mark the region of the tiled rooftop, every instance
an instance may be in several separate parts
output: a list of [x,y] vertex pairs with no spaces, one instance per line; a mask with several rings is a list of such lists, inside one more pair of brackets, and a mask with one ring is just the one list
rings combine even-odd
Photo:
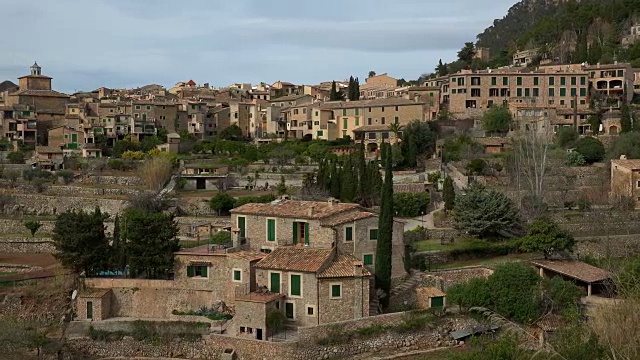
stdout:
[[36,153],[63,153],[63,151],[60,147],[50,146],[37,146],[36,149]]
[[85,288],[80,295],[81,297],[86,298],[101,298],[107,294],[111,291],[111,289],[97,288]]
[[346,254],[338,254],[327,268],[322,271],[318,276],[318,278],[333,278],[352,277],[359,276],[359,271],[356,271],[358,265],[362,270],[362,276],[371,276],[371,273],[363,266],[362,262],[350,255]]
[[317,249],[294,246],[288,246],[284,247],[279,247],[274,250],[263,259],[257,263],[256,267],[264,269],[269,269],[290,271],[311,272],[318,272],[329,259],[332,253],[332,249]]
[[400,97],[394,97],[396,98],[376,99],[371,100],[345,101],[339,101],[327,102],[323,104],[323,108],[333,109],[346,108],[366,107],[389,106],[416,105],[424,105],[424,103],[402,98]]
[[254,261],[263,259],[267,254],[259,252],[253,251],[240,251],[236,252],[233,252],[227,253],[227,256],[230,257],[243,260],[250,261]]
[[15,92],[11,93],[10,95],[32,96],[51,97],[59,97],[68,98],[69,96],[65,94],[56,91],[50,90],[38,90],[25,89]]
[[612,161],[611,159],[612,165],[615,165],[634,170],[636,169],[640,169],[640,159],[613,159]]
[[588,283],[592,283],[609,279],[611,278],[611,274],[605,270],[577,260],[535,260],[530,261],[535,265],[545,269]]
[[376,216],[375,214],[370,212],[364,211],[350,211],[348,212],[340,213],[334,216],[328,218],[321,221],[321,226],[333,226],[371,217]]
[[430,297],[428,298],[435,297],[441,297],[446,295],[446,294],[437,288],[433,287],[423,287],[416,289],[416,291],[419,297]]
[[276,217],[287,217],[311,219],[320,219],[343,212],[360,208],[359,204],[354,204],[340,203],[332,204],[328,202],[300,201],[290,200],[277,200],[270,203],[253,203],[245,204],[230,211],[235,214],[245,214],[264,215]]

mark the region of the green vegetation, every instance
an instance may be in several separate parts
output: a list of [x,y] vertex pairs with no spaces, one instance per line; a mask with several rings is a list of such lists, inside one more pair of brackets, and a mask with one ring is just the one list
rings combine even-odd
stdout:
[[621,134],[620,134],[614,144],[614,145],[609,154],[609,157],[613,159],[618,159],[621,155],[625,155],[629,159],[640,159],[640,132],[633,131]]
[[217,231],[211,235],[211,244],[222,245],[230,244],[231,242],[231,233],[228,231]]
[[468,158],[470,154],[477,154],[482,152],[482,146],[476,142],[470,137],[466,135],[462,135],[455,138],[446,138],[442,152],[442,158],[443,162],[459,161],[463,158]]
[[392,267],[392,248],[393,226],[394,207],[393,198],[393,181],[392,176],[390,146],[384,142],[382,145],[382,155],[385,172],[381,198],[378,232],[375,260],[376,267],[375,278],[376,288],[382,290],[387,295],[380,300],[383,307],[388,307],[390,295]]
[[586,163],[591,164],[595,162],[601,161],[604,157],[605,153],[605,149],[603,144],[597,139],[592,137],[585,137],[580,139],[575,142],[575,150],[582,155]]
[[7,160],[12,164],[24,164],[25,160],[23,152],[19,151],[15,151],[7,154]]
[[482,121],[483,129],[488,133],[498,133],[503,134],[509,131],[511,125],[513,121],[512,115],[510,110],[505,106],[493,106],[483,114]]
[[345,100],[344,95],[345,94],[342,94],[341,90],[337,88],[337,85],[335,81],[333,81],[332,84],[330,92],[330,101],[338,101]]
[[38,222],[40,221],[34,220],[33,219],[24,222],[24,226],[30,231],[32,237],[34,237],[36,232],[42,227],[42,223]]
[[66,185],[70,184],[73,180],[74,176],[74,172],[70,170],[60,170],[56,172],[56,176],[60,177],[63,181],[65,185]]
[[573,167],[584,166],[586,163],[585,159],[579,152],[575,151],[572,151],[567,153],[565,163],[568,166]]
[[456,197],[454,216],[456,222],[455,226],[460,230],[477,237],[484,238],[495,238],[504,237],[511,230],[515,228],[519,221],[517,210],[511,200],[502,193],[492,189],[488,189],[480,185],[475,184],[466,189],[466,194]]
[[448,176],[444,178],[443,187],[443,199],[445,203],[444,206],[445,212],[448,212],[454,209],[456,196],[452,178]]
[[416,217],[426,213],[430,200],[429,194],[425,192],[426,193],[419,193],[415,194],[411,193],[399,193],[393,195],[393,205],[396,216],[405,217]]
[[556,253],[572,252],[575,246],[575,238],[563,230],[551,220],[545,217],[534,220],[528,227],[527,234],[521,240],[521,246],[524,251],[535,252],[543,252],[545,259]]
[[207,318],[211,320],[228,320],[233,318],[233,316],[229,314],[224,314],[219,312],[212,308],[207,308],[205,305],[196,311],[190,310],[192,311],[181,312],[183,311],[173,310],[172,313],[174,315],[183,315],[198,316],[202,316]]
[[557,131],[556,138],[557,145],[563,148],[571,147],[578,138],[578,134],[577,133],[572,126],[563,126]]
[[347,98],[351,101],[356,101],[360,99],[360,90],[359,81],[357,77],[355,79],[352,75],[349,80],[349,82],[347,94]]

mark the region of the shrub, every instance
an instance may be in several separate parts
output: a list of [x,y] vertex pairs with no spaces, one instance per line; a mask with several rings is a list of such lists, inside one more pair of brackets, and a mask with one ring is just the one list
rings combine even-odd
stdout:
[[393,201],[394,209],[397,213],[397,216],[404,217],[417,217],[426,212],[430,201],[429,193],[419,193],[415,194],[409,193],[399,193],[393,195]]
[[18,151],[14,151],[16,152],[10,152],[7,156],[7,160],[12,164],[24,164],[25,161],[23,152]]
[[474,159],[469,162],[466,166],[466,170],[467,170],[469,175],[483,175],[485,172],[487,165],[487,164],[484,160],[480,159]]
[[125,169],[125,163],[123,160],[117,159],[112,159],[107,162],[107,166],[111,169],[120,171]]
[[605,149],[603,144],[597,139],[592,137],[586,137],[578,140],[575,144],[575,150],[583,156],[586,163],[591,164],[595,162],[601,161],[604,157],[605,153]]
[[34,189],[37,193],[41,193],[44,192],[47,188],[47,182],[45,179],[41,178],[37,178],[33,180],[32,184],[34,188]]
[[582,154],[576,151],[572,151],[572,152],[567,153],[565,163],[568,166],[576,167],[577,166],[584,166],[586,163],[585,159]]
[[578,139],[578,135],[574,129],[570,125],[565,127],[561,127],[558,131],[556,135],[556,140],[559,146],[564,148],[568,147],[572,144]]
[[56,172],[56,174],[57,176],[62,178],[63,182],[67,185],[71,183],[73,181],[74,177],[74,172],[70,170],[60,170]]
[[451,260],[465,260],[479,258],[501,256],[507,255],[518,252],[520,248],[520,242],[515,240],[500,242],[492,242],[485,240],[473,239],[458,247],[447,252],[447,257]]
[[225,245],[231,243],[231,233],[227,231],[218,231],[211,235],[211,243],[214,244],[221,245]]
[[40,229],[42,225],[39,221],[35,220],[29,220],[24,222],[24,226],[29,230],[32,236],[33,237],[34,237],[36,232]]
[[428,173],[427,178],[428,182],[431,183],[436,183],[439,179],[441,175],[441,173],[439,172],[431,172],[433,173]]

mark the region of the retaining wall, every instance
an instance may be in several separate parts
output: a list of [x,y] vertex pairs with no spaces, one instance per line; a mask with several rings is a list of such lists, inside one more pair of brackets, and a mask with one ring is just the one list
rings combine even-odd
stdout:
[[17,237],[15,238],[0,238],[0,252],[29,253],[55,253],[55,247],[51,238],[43,237]]

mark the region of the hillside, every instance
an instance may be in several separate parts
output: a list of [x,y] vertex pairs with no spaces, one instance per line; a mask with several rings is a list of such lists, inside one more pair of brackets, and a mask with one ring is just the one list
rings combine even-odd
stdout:
[[568,62],[609,63],[615,60],[633,62],[634,66],[640,66],[640,40],[625,46],[623,39],[628,36],[632,25],[640,23],[640,0],[523,0],[511,7],[505,17],[494,21],[493,25],[477,36],[476,47],[490,47],[493,59],[501,57],[503,61],[507,61],[505,54],[532,48],[540,48],[545,57],[558,62]]

